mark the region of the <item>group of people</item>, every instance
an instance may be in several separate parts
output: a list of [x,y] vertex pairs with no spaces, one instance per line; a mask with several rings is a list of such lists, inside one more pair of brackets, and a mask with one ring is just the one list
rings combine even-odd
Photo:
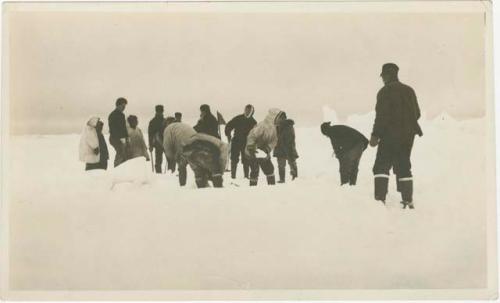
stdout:
[[[248,179],[251,187],[257,185],[260,171],[265,175],[269,185],[275,185],[274,166],[270,156],[277,157],[279,179],[277,183],[284,183],[286,178],[286,166],[288,162],[292,181],[298,176],[297,160],[299,156],[296,148],[295,139],[294,121],[288,118],[284,111],[273,108],[269,110],[266,117],[259,124],[253,117],[255,110],[251,104],[246,105],[242,114],[236,116],[227,123],[217,114],[217,118],[213,115],[209,105],[205,104],[200,107],[200,118],[194,127],[182,121],[182,113],[175,113],[174,117],[164,117],[164,107],[160,105],[155,106],[155,115],[148,125],[148,148],[146,144],[136,116],[131,115],[125,118],[124,111],[128,101],[120,97],[116,102],[116,109],[108,116],[109,134],[109,142],[116,152],[114,163],[115,167],[127,160],[137,157],[145,157],[147,161],[154,160],[154,169],[156,173],[162,173],[163,154],[166,156],[168,170],[174,172],[177,166],[179,184],[183,187],[186,183],[188,165],[194,173],[196,183],[199,188],[207,187],[209,181],[216,187],[223,187],[223,176],[229,159],[232,179],[236,178],[238,164],[241,160],[244,177]],[[383,65],[381,75],[385,86],[377,93],[376,116],[372,133],[369,140],[357,130],[344,125],[332,125],[329,121],[320,125],[321,133],[330,139],[335,155],[339,162],[341,184],[356,185],[360,159],[367,146],[378,147],[375,163],[373,168],[375,193],[375,199],[385,203],[388,187],[389,173],[392,168],[396,176],[397,190],[401,193],[403,207],[413,208],[413,186],[410,157],[415,135],[423,136],[418,122],[420,111],[414,90],[410,87],[400,82],[398,78],[399,67],[391,62]],[[102,132],[104,123],[98,117],[92,117],[86,124],[80,143],[80,160],[86,163],[86,169],[106,169],[109,153]],[[220,124],[225,124],[224,132],[228,143],[221,141]],[[154,155],[152,160],[147,150]]]

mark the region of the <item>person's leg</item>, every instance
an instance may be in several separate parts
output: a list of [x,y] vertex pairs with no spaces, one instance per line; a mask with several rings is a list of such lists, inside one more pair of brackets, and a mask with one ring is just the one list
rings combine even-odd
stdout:
[[341,186],[348,183],[349,182],[350,168],[349,158],[348,158],[347,154],[344,154],[338,158],[339,162],[339,169],[341,180]]
[[99,169],[99,163],[86,163],[85,169],[86,171],[90,170]]
[[232,142],[231,143],[231,178],[234,179],[236,178],[237,167],[239,160],[239,156],[241,151],[240,144],[236,138],[233,138]]
[[211,182],[212,180],[213,187],[218,188],[224,187],[223,186],[223,175],[225,168],[226,167],[222,165],[220,157],[218,157],[216,162],[215,160],[214,163],[206,163],[210,165],[206,167],[207,171],[208,173],[209,171]]
[[271,160],[267,158],[259,158],[259,165],[266,176],[268,184],[269,185],[275,185],[274,165],[273,164]]
[[196,184],[198,188],[203,188],[208,187],[208,175],[206,171],[202,169],[198,168],[194,168],[193,171],[194,171],[195,179]]
[[178,174],[179,182],[180,186],[184,186],[186,185],[187,177],[187,162],[183,159],[182,158],[177,161],[178,165]]
[[110,143],[112,147],[113,147],[115,151],[114,166],[115,167],[119,165],[122,161],[122,154],[121,147],[122,143],[118,139],[110,138]]
[[278,183],[285,183],[286,165],[286,158],[277,157],[278,167],[279,179]]
[[98,164],[98,168],[100,169],[107,170],[108,162],[107,160],[101,160]]
[[385,203],[385,201],[388,189],[389,172],[391,167],[393,163],[393,153],[392,144],[385,140],[381,140],[378,147],[375,162],[373,169],[374,176],[375,200],[381,201]]
[[349,184],[352,185],[356,185],[357,180],[358,170],[360,159],[364,150],[364,145],[362,144],[358,144],[358,145],[354,147],[352,155],[351,174],[350,172]]
[[296,159],[290,159],[289,158],[288,163],[290,167],[290,174],[293,180],[298,177],[298,169]]
[[250,170],[250,175],[249,182],[250,186],[256,186],[258,182],[259,172],[260,169],[259,166],[258,160],[255,158],[250,158],[252,159],[248,159]]
[[245,154],[245,150],[246,144],[243,144],[240,152],[241,154],[241,160],[243,165],[244,177],[248,179],[249,178],[249,174],[250,168],[249,161],[246,155]]
[[399,175],[398,178],[399,186],[402,198],[403,204],[408,205],[413,209],[413,178],[411,170],[411,152],[412,150],[414,137],[410,137],[400,145],[400,149],[398,151],[397,163]]
[[158,146],[154,148],[155,152],[155,172],[159,174],[163,173],[162,172],[163,153],[163,148]]

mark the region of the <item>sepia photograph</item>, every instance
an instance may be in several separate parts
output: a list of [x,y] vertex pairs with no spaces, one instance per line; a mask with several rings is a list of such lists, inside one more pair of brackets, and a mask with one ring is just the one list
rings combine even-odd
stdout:
[[495,117],[493,82],[492,2],[468,1],[326,1],[64,2],[6,2],[2,3],[1,198],[1,298],[7,300],[183,300],[492,299],[498,298],[497,256]]

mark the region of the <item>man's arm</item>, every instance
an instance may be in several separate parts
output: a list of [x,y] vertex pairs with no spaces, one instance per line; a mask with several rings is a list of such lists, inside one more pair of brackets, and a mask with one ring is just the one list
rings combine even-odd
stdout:
[[389,103],[382,88],[377,95],[376,114],[375,120],[372,133],[372,138],[370,144],[372,145],[382,137],[385,131],[389,118],[390,112]]
[[200,118],[195,126],[193,127],[196,132],[204,132],[205,128],[204,121],[204,119]]
[[225,133],[226,137],[230,138],[231,136],[231,132],[232,132],[234,128],[234,124],[236,123],[236,117],[235,117],[228,122],[225,127]]
[[413,89],[411,89],[411,100],[414,107],[416,120],[419,120],[421,116],[421,114],[419,106],[416,95]]

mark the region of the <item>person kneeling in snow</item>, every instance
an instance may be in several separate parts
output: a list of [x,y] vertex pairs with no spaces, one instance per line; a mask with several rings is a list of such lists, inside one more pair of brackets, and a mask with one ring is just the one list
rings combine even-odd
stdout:
[[219,139],[209,135],[199,133],[192,136],[187,143],[182,149],[182,158],[189,164],[195,175],[196,184],[198,188],[203,188],[208,186],[208,180],[212,181],[214,187],[223,187],[223,174],[226,166],[228,153],[228,145]]
[[279,180],[278,183],[284,183],[285,181],[286,162],[288,161],[290,168],[290,173],[293,181],[297,176],[297,166],[296,159],[299,157],[296,149],[295,138],[294,121],[286,118],[286,113],[283,112],[282,121],[278,124],[277,129],[278,140],[275,148],[273,154],[277,159],[278,163]]
[[85,170],[102,169],[106,170],[109,157],[109,155],[106,142],[102,133],[103,123],[98,117],[92,117],[87,123],[82,133],[81,140],[80,139],[79,157],[81,161],[86,163],[86,167]]
[[[274,167],[270,158],[270,154],[276,146],[278,140],[276,127],[283,119],[283,112],[278,109],[270,109],[268,114],[265,119],[257,124],[248,134],[245,152],[246,158],[247,156],[250,167],[250,186],[256,186],[258,181],[259,171],[261,168],[267,178],[268,185],[275,185]],[[257,155],[258,150],[263,151],[266,155],[262,157]]]
[[145,157],[147,161],[150,161],[150,158],[143,134],[141,130],[138,126],[138,120],[136,116],[130,115],[127,119],[129,126],[127,129],[129,139],[129,143],[127,147],[127,151],[128,157],[126,158],[130,159],[138,157]]
[[356,184],[359,162],[363,152],[368,147],[368,139],[358,131],[350,127],[342,125],[336,125],[330,126],[330,122],[326,122],[320,125],[322,134],[330,138],[333,149],[336,157],[339,161],[339,169],[341,177],[341,185],[347,184],[354,185]]

